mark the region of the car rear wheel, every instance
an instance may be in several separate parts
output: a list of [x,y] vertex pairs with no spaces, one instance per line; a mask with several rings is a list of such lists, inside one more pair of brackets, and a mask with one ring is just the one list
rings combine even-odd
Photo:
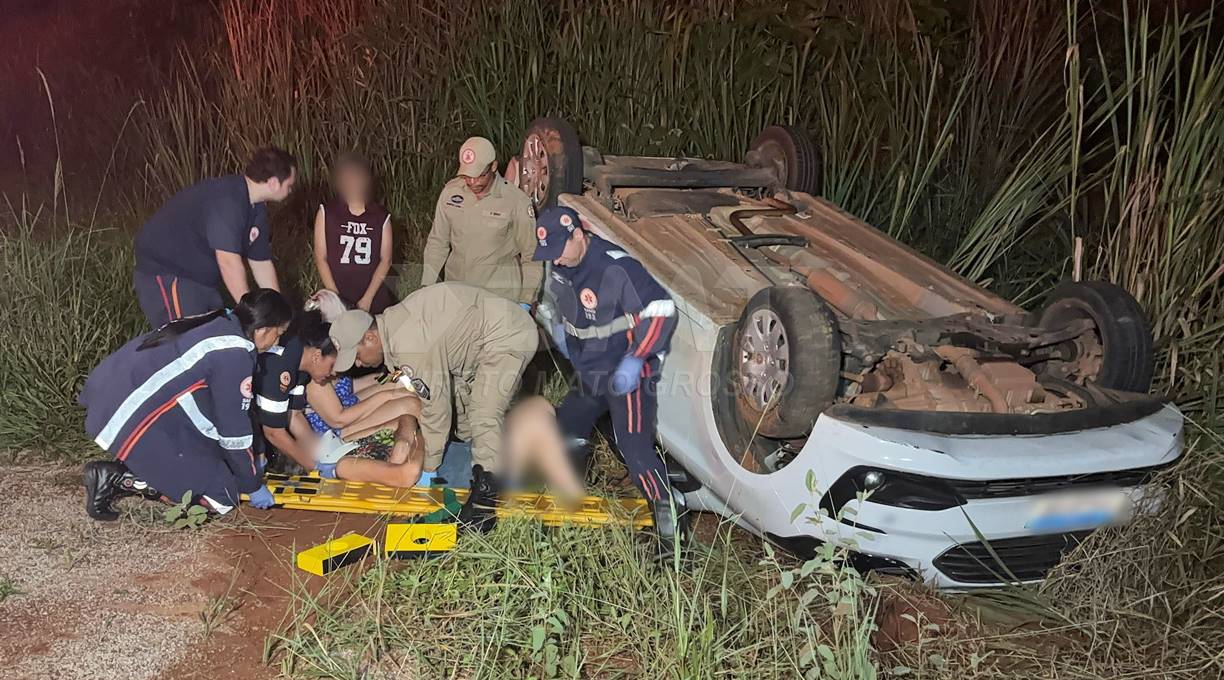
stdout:
[[1090,381],[1104,388],[1135,392],[1146,392],[1150,389],[1154,366],[1152,334],[1140,304],[1125,289],[1108,282],[1093,281],[1061,284],[1053,290],[1038,318],[1038,325],[1044,328],[1059,328],[1073,322],[1086,319],[1092,322],[1092,330],[1060,347],[1060,358],[1046,362],[1042,370],[1048,375],[1080,384]]
[[574,127],[563,119],[545,117],[534,120],[527,130],[518,159],[519,186],[532,200],[537,210],[555,205],[558,197],[564,193],[581,193],[583,185],[583,151]]
[[765,128],[751,143],[745,161],[747,165],[755,167],[767,167],[775,170],[782,185],[791,190],[814,194],[818,193],[821,157],[813,141],[803,130],[791,126],[773,125]]
[[737,408],[747,430],[774,438],[793,438],[805,436],[819,414],[834,401],[840,380],[841,344],[836,317],[824,301],[810,289],[794,287],[770,287],[757,292],[744,309],[733,336],[734,351],[729,353],[735,382]]

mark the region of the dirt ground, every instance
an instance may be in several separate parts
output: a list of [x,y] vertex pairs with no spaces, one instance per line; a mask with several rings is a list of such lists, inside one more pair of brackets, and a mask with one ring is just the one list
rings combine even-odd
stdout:
[[63,679],[117,677],[135,680],[196,677],[250,679],[276,677],[277,670],[262,664],[266,637],[281,621],[296,583],[316,588],[324,581],[293,567],[295,549],[318,544],[329,536],[370,529],[378,521],[373,517],[287,511],[263,512],[243,508],[242,515],[200,530],[171,531],[159,519],[160,508],[134,500],[123,501],[125,516],[117,523],[92,522],[84,513],[79,467],[14,467],[3,471],[6,493],[0,507],[0,582],[10,594],[0,600],[0,679]]

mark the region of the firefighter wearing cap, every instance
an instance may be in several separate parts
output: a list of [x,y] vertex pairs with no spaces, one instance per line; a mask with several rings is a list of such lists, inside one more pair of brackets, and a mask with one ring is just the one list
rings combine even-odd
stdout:
[[587,438],[605,412],[610,415],[617,445],[635,486],[651,504],[657,535],[658,557],[666,562],[674,553],[683,498],[671,490],[665,465],[655,448],[656,391],[662,359],[676,324],[675,303],[641,265],[618,246],[584,230],[579,216],[573,209],[557,206],[542,211],[538,221],[535,260],[552,262],[541,316],[548,321],[555,346],[571,361],[578,380],[557,411],[558,422],[569,439]]
[[518,388],[525,365],[538,349],[538,332],[530,316],[519,305],[476,287],[452,281],[420,289],[376,317],[359,310],[347,310],[331,324],[330,336],[338,351],[335,371],[345,371],[354,365],[365,367],[384,365],[391,371],[401,371],[421,400],[419,424],[425,445],[425,471],[437,470],[454,424],[456,435],[472,442],[473,473],[471,492],[458,520],[483,532],[491,529],[496,518],[491,509],[501,491],[498,478],[501,431],[505,412]]
[[445,269],[445,279],[474,285],[523,304],[534,302],[542,277],[542,266],[531,259],[535,244],[535,220],[530,198],[499,175],[495,151],[491,142],[483,137],[471,137],[460,147],[458,176],[446,184],[437,202],[432,226],[424,250],[424,265],[421,284],[427,286],[437,282]]

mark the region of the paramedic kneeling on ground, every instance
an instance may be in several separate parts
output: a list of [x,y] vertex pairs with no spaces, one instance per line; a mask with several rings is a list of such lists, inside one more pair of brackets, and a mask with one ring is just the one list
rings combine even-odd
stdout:
[[[319,311],[301,314],[293,323],[280,344],[260,353],[255,376],[256,393],[255,422],[261,427],[256,439],[266,442],[307,470],[318,470],[322,477],[381,483],[388,486],[411,487],[420,479],[424,455],[416,420],[412,415],[401,415],[395,423],[395,443],[386,461],[369,460],[347,455],[334,462],[322,462],[317,459],[319,439],[303,415],[307,382],[325,383],[333,376],[337,358],[337,350],[329,335],[330,325],[323,322]],[[392,394],[387,393],[377,401],[390,401]]]
[[462,283],[446,282],[423,287],[375,318],[360,310],[345,311],[331,326],[331,337],[340,352],[334,369],[342,372],[355,364],[364,367],[384,365],[390,370],[402,370],[411,380],[421,401],[420,426],[425,445],[424,470],[435,471],[440,463],[452,429],[452,410],[457,416],[456,435],[472,441],[473,474],[471,492],[458,519],[464,526],[488,532],[496,522],[492,505],[497,502],[501,485],[499,479],[503,418],[518,387],[524,367],[538,349],[538,332],[530,316],[517,303]]
[[655,448],[656,391],[662,354],[666,351],[676,324],[675,304],[666,292],[639,263],[619,247],[582,229],[579,215],[573,209],[558,206],[544,210],[538,218],[536,259],[553,262],[544,298],[556,304],[551,335],[559,351],[571,361],[578,380],[556,412],[562,432],[570,439],[589,437],[599,418],[607,412],[611,417],[616,443],[630,473],[630,479],[651,505],[657,537],[657,556],[665,562],[673,556],[678,536],[678,515],[683,508],[682,496],[671,492],[665,465]]
[[85,465],[86,511],[94,519],[113,521],[119,517],[110,504],[119,497],[135,495],[178,502],[185,492],[214,513],[225,514],[238,504],[240,493],[248,493],[255,507],[271,507],[273,498],[261,481],[262,472],[253,453],[251,421],[248,411],[253,395],[252,378],[257,352],[274,346],[292,318],[293,309],[277,291],[258,289],[246,294],[231,313],[224,310],[178,320],[130,342],[103,360],[90,375],[78,400],[87,409],[86,430],[99,446],[115,456],[116,461],[93,461]]

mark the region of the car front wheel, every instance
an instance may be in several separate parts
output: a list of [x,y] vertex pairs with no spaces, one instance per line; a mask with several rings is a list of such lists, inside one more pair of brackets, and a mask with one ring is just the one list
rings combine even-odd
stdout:
[[770,287],[757,292],[749,301],[738,322],[733,337],[733,351],[728,353],[732,362],[731,371],[735,378],[736,400],[739,414],[746,429],[769,437],[792,438],[805,436],[819,414],[834,401],[840,380],[841,342],[836,317],[824,301],[810,289],[795,287]]

